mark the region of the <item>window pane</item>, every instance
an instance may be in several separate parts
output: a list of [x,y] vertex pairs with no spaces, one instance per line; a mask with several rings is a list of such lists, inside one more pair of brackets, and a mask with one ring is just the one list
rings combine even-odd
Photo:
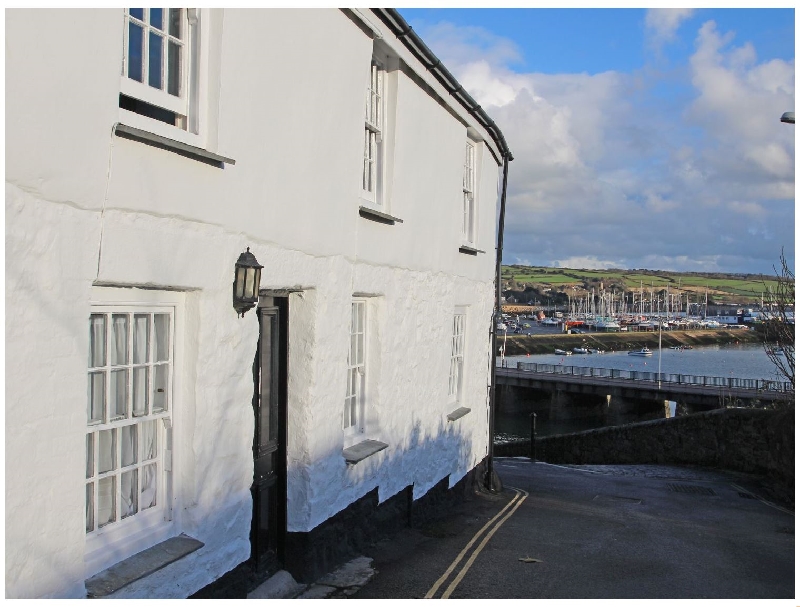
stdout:
[[169,35],[179,39],[183,38],[182,37],[181,26],[181,9],[169,8]]
[[93,473],[94,467],[93,437],[95,435],[92,433],[87,434],[86,455],[86,479],[90,478],[95,474]]
[[97,456],[98,460],[98,473],[102,473],[110,471],[116,468],[115,462],[116,458],[116,429],[111,429],[98,432]]
[[[143,43],[144,39],[142,27],[130,21],[128,36],[128,55],[127,59],[128,77],[139,82],[143,82]],[[137,10],[141,11],[141,9],[130,9]]]
[[369,176],[370,172],[369,151],[369,137],[370,131],[367,129],[365,129],[364,156],[364,165],[362,179],[362,189],[369,192]]
[[90,317],[90,349],[88,366],[91,368],[96,367],[100,367],[105,365],[105,350],[106,340],[105,331],[106,317],[102,314],[92,314]]
[[112,316],[111,330],[110,365],[117,365],[127,364],[128,360],[128,314],[118,315],[116,314]]
[[181,48],[176,42],[169,41],[168,45],[167,92],[174,96],[180,96],[181,70]]
[[163,38],[155,33],[151,31],[149,35],[148,68],[148,84],[152,87],[163,90],[162,66],[163,64]]
[[154,27],[160,30],[163,30],[163,8],[150,8],[150,24]]
[[169,343],[170,319],[168,314],[154,314],[155,362],[169,361]]
[[143,462],[155,458],[157,454],[157,423],[154,419],[153,421],[146,421],[139,424],[139,433],[142,450],[141,458]]
[[144,363],[149,361],[149,339],[148,326],[150,316],[146,314],[139,314],[134,315],[133,352],[133,364],[139,364]]
[[157,469],[156,464],[145,465],[141,470],[142,474],[141,485],[141,492],[140,507],[142,511],[156,505],[157,493]]
[[167,409],[168,367],[165,365],[159,365],[153,367],[154,373],[152,407],[153,414]]
[[348,428],[352,425],[350,420],[351,398],[347,397],[345,401],[344,411],[343,418],[343,428]]
[[357,343],[356,360],[356,364],[360,365],[364,365],[364,345],[363,334],[359,334],[357,337]]
[[128,9],[130,15],[139,20],[142,21],[144,20],[144,10],[141,8],[132,8]]
[[86,533],[93,531],[94,527],[94,483],[88,483],[86,486]]
[[120,505],[121,509],[120,514],[121,518],[125,518],[134,514],[137,512],[138,487],[137,484],[137,471],[136,469],[123,473],[120,480]]
[[102,527],[115,520],[115,478],[113,476],[98,480],[98,506],[97,511],[98,527]]
[[110,372],[110,415],[112,419],[115,419],[127,417],[128,379],[128,369],[118,370]]
[[142,416],[147,415],[147,408],[149,388],[148,385],[149,369],[146,367],[133,368],[133,416]]
[[122,468],[136,463],[138,454],[137,447],[137,426],[134,424],[125,426],[120,429],[121,464]]
[[105,392],[105,373],[101,372],[89,373],[88,415],[88,423],[98,422],[102,422],[104,418]]
[[351,334],[350,339],[350,347],[348,353],[348,366],[351,366],[357,364],[356,353],[357,348],[356,344],[357,340],[357,336],[355,334]]

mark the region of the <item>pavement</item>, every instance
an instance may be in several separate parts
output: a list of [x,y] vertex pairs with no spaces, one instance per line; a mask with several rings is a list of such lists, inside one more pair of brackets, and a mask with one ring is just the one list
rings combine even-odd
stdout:
[[532,599],[793,599],[795,595],[794,510],[767,500],[757,477],[724,471],[674,466],[563,466],[530,461],[526,458],[495,458],[495,468],[505,488],[497,494],[479,493],[439,520],[422,528],[408,529],[369,548],[362,556],[309,586],[297,584],[287,572],[280,572],[247,598],[358,598],[373,599],[426,598],[480,599],[491,598]]
[[352,560],[311,584],[303,584],[296,582],[291,574],[286,571],[280,571],[274,575],[247,595],[248,599],[305,599],[330,598],[346,598],[354,593],[372,579],[376,572],[372,565],[372,559],[362,556]]

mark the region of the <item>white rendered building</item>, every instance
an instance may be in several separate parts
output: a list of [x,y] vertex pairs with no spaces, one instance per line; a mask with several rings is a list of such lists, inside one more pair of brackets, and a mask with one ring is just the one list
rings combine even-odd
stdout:
[[[390,507],[408,515],[435,492],[446,492],[473,472],[488,455],[497,196],[511,155],[499,130],[449,76],[394,10],[136,9],[39,10],[6,10],[6,597],[187,597],[241,566],[286,568],[300,580],[326,572],[356,551],[373,512]],[[241,317],[233,307],[234,264],[247,248],[262,267],[258,305]]]

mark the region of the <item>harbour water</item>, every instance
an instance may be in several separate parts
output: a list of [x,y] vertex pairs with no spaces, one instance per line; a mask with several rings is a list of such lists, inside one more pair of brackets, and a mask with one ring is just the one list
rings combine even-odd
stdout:
[[[684,350],[661,349],[661,372],[667,374],[683,374],[775,380],[783,381],[764,352],[763,345],[740,345],[714,346]],[[555,354],[506,357],[502,360],[498,357],[498,365],[515,368],[518,361],[567,366],[659,372],[659,352],[655,348],[651,357],[632,356],[625,352],[610,352],[594,354],[564,356]],[[530,419],[528,414],[505,415],[498,411],[495,421],[496,441],[512,440],[516,438],[528,438],[530,434]],[[602,427],[606,422],[600,418],[580,418],[565,420],[538,420],[537,435],[542,436],[573,432]]]
[[[702,375],[720,377],[735,377],[755,379],[782,379],[777,377],[774,365],[770,362],[761,345],[738,345],[713,346],[684,350],[661,349],[661,373]],[[606,352],[602,354],[592,354],[564,356],[555,354],[505,357],[505,366],[516,367],[517,361],[549,364],[655,372],[659,371],[659,351],[655,348],[651,357],[632,356],[625,352]],[[499,357],[498,364],[504,364]]]

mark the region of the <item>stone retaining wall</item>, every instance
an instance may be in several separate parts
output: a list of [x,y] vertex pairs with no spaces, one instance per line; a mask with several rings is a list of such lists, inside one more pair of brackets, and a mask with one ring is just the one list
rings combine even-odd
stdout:
[[[719,409],[712,411],[673,418],[596,429],[577,433],[536,438],[536,459],[550,463],[579,464],[671,464],[703,466],[756,474],[769,480],[775,496],[787,503],[794,504],[794,410]],[[495,456],[528,456],[530,452],[530,440],[494,446]]]

